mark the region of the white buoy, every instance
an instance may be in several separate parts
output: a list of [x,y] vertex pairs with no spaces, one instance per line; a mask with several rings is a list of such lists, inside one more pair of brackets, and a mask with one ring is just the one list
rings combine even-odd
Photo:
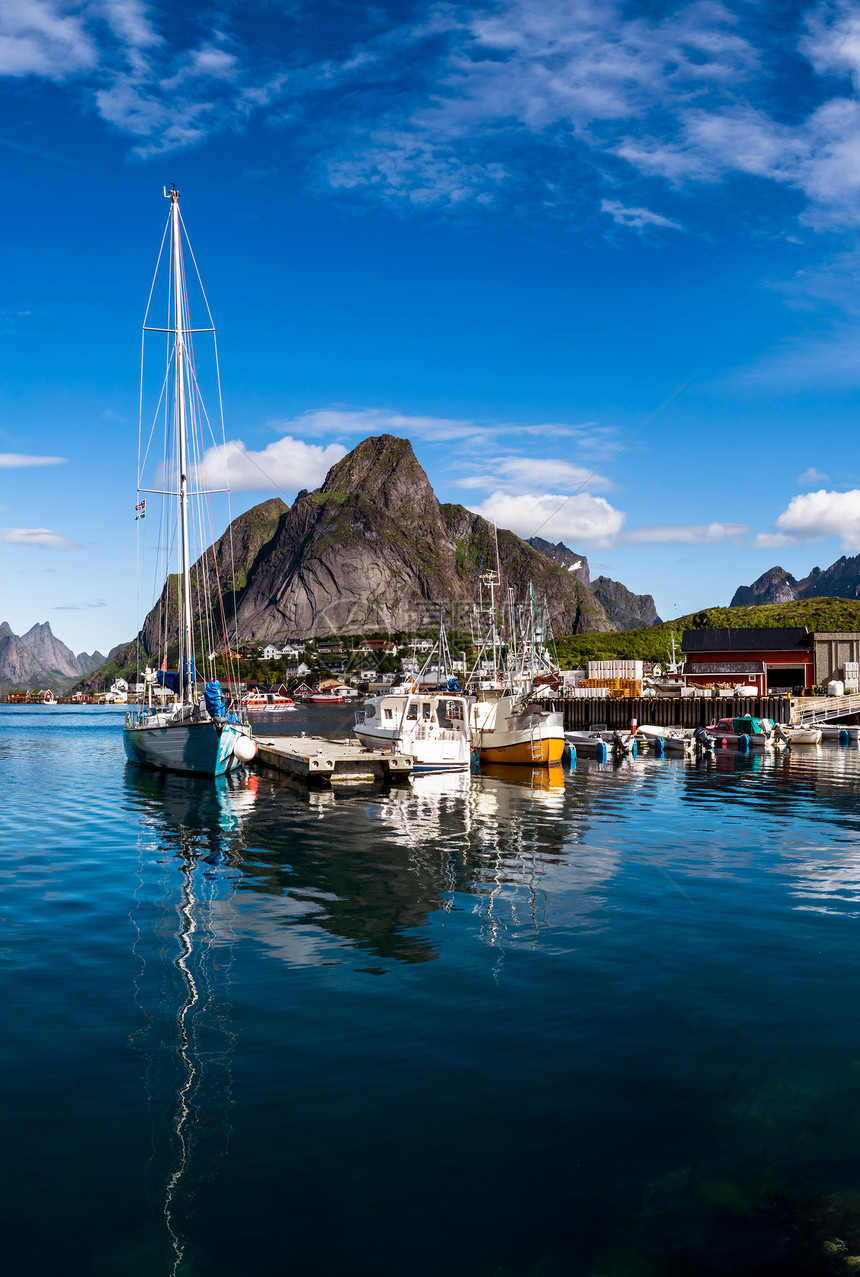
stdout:
[[251,761],[255,756],[258,748],[256,742],[246,735],[239,735],[234,742],[232,750],[233,754],[240,762],[247,763]]

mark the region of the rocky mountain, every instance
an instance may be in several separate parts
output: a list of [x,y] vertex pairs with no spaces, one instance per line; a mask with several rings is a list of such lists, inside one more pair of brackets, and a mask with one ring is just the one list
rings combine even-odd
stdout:
[[742,586],[737,589],[729,606],[746,606],[790,602],[797,598],[797,580],[780,566],[774,566],[762,575],[749,586]]
[[619,630],[640,629],[662,624],[651,594],[637,595],[622,584],[602,575],[591,582],[591,589],[615,628]]
[[[235,626],[241,642],[426,628],[434,624],[442,603],[451,625],[466,626],[479,590],[480,570],[495,561],[495,535],[491,524],[459,505],[440,505],[409,441],[385,435],[366,439],[331,469],[319,490],[300,492],[291,508],[279,499],[268,500],[239,517],[193,569],[193,608],[199,616],[211,612],[217,574],[227,607],[235,586]],[[612,629],[600,604],[577,577],[510,532],[498,530],[498,547],[503,580],[521,592],[532,582],[539,597],[546,598],[556,634]],[[144,656],[154,659],[177,640],[174,600],[177,582],[171,577],[145,622],[139,638]],[[112,655],[117,668],[136,663],[136,640]]]
[[586,586],[590,586],[590,571],[587,558],[584,554],[579,554],[571,550],[562,542],[554,544],[540,537],[533,537],[529,539],[528,544],[562,567],[569,571]]
[[97,650],[90,654],[83,652],[77,654],[76,660],[83,674],[88,674],[103,665],[107,659],[104,654]]
[[603,609],[613,628],[620,630],[644,628],[662,623],[651,595],[636,595],[622,584],[602,575],[592,581],[586,557],[573,551],[563,543],[553,544],[539,537],[532,537],[528,544],[570,572],[591,589],[594,596]]
[[815,597],[857,599],[860,595],[860,555],[852,556],[843,556],[829,567],[823,570],[815,566],[805,579],[797,580],[782,567],[776,566],[764,573],[750,586],[741,586],[736,590],[730,606],[773,604]]
[[40,687],[60,691],[66,690],[79,679],[104,663],[104,658],[100,652],[75,654],[53,634],[49,623],[36,624],[24,635],[16,636],[7,621],[0,624],[0,688],[18,687],[22,689]]

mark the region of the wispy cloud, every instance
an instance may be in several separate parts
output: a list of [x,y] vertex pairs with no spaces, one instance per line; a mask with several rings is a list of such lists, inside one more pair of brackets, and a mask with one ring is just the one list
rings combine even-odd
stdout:
[[[817,229],[860,222],[860,168],[855,157],[860,118],[860,8],[855,0],[823,0],[797,15],[733,0],[700,0],[657,7],[611,0],[498,0],[491,4],[430,0],[405,22],[382,24],[375,9],[356,9],[339,42],[327,37],[325,56],[306,51],[304,16],[287,10],[274,41],[260,38],[262,3],[239,8],[210,5],[195,13],[204,37],[188,41],[186,25],[141,0],[21,0],[0,10],[0,76],[42,78],[79,85],[108,124],[131,139],[135,153],[145,156],[197,143],[218,130],[239,129],[255,114],[272,123],[272,148],[293,146],[290,124],[303,120],[302,147],[311,160],[318,188],[410,208],[480,209],[510,199],[544,209],[590,209],[637,233],[679,229],[678,199],[701,186],[751,177],[802,196],[802,219]],[[803,107],[786,110],[785,83],[803,82]],[[271,167],[265,164],[248,175],[261,178]]]
[[598,490],[611,489],[614,485],[602,475],[593,476],[590,468],[574,465],[560,458],[541,458],[517,456],[492,457],[485,462],[489,467],[488,472],[466,476],[458,481],[459,486],[468,489],[503,489],[514,492],[538,489],[553,490],[562,484],[574,488],[585,485]]
[[660,228],[681,229],[681,225],[677,222],[643,207],[626,207],[619,201],[615,200],[603,199],[601,203],[601,210],[611,216],[618,225],[640,230],[648,228]]
[[807,485],[819,482],[826,482],[830,476],[819,471],[814,467],[810,467],[797,477],[797,482],[804,485]]
[[13,453],[0,453],[0,469],[11,469],[49,466],[66,463],[67,459],[61,457],[33,455]]
[[74,543],[61,534],[47,529],[0,528],[0,543],[8,545],[35,548],[72,548]]
[[619,543],[634,545],[678,543],[703,544],[713,544],[741,537],[750,531],[750,526],[730,523],[713,522],[705,525],[659,525],[627,530],[618,539]]
[[75,603],[63,605],[54,605],[51,610],[85,610],[106,608],[108,605],[105,599],[98,599],[100,600],[79,603]]

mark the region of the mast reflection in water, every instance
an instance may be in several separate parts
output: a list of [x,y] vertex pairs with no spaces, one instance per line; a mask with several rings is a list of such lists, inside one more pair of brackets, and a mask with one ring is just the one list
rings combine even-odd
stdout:
[[163,1216],[170,1251],[168,1272],[177,1277],[185,1270],[188,1247],[184,1222],[198,1188],[212,1178],[229,1149],[234,1035],[231,1026],[230,981],[236,938],[234,890],[242,860],[242,822],[254,805],[257,782],[230,777],[198,779],[126,768],[126,787],[141,808],[138,887],[131,918],[136,934],[134,950],[140,964],[135,984],[135,1000],[147,1023],[131,1037],[146,1061],[145,1081],[152,1129],[148,1192]]

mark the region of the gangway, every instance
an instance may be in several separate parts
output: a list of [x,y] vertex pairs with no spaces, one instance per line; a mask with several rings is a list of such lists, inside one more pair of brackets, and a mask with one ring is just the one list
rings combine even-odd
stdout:
[[819,725],[836,720],[850,714],[860,713],[860,694],[853,695],[795,698],[791,698],[791,723],[795,725],[808,726]]

